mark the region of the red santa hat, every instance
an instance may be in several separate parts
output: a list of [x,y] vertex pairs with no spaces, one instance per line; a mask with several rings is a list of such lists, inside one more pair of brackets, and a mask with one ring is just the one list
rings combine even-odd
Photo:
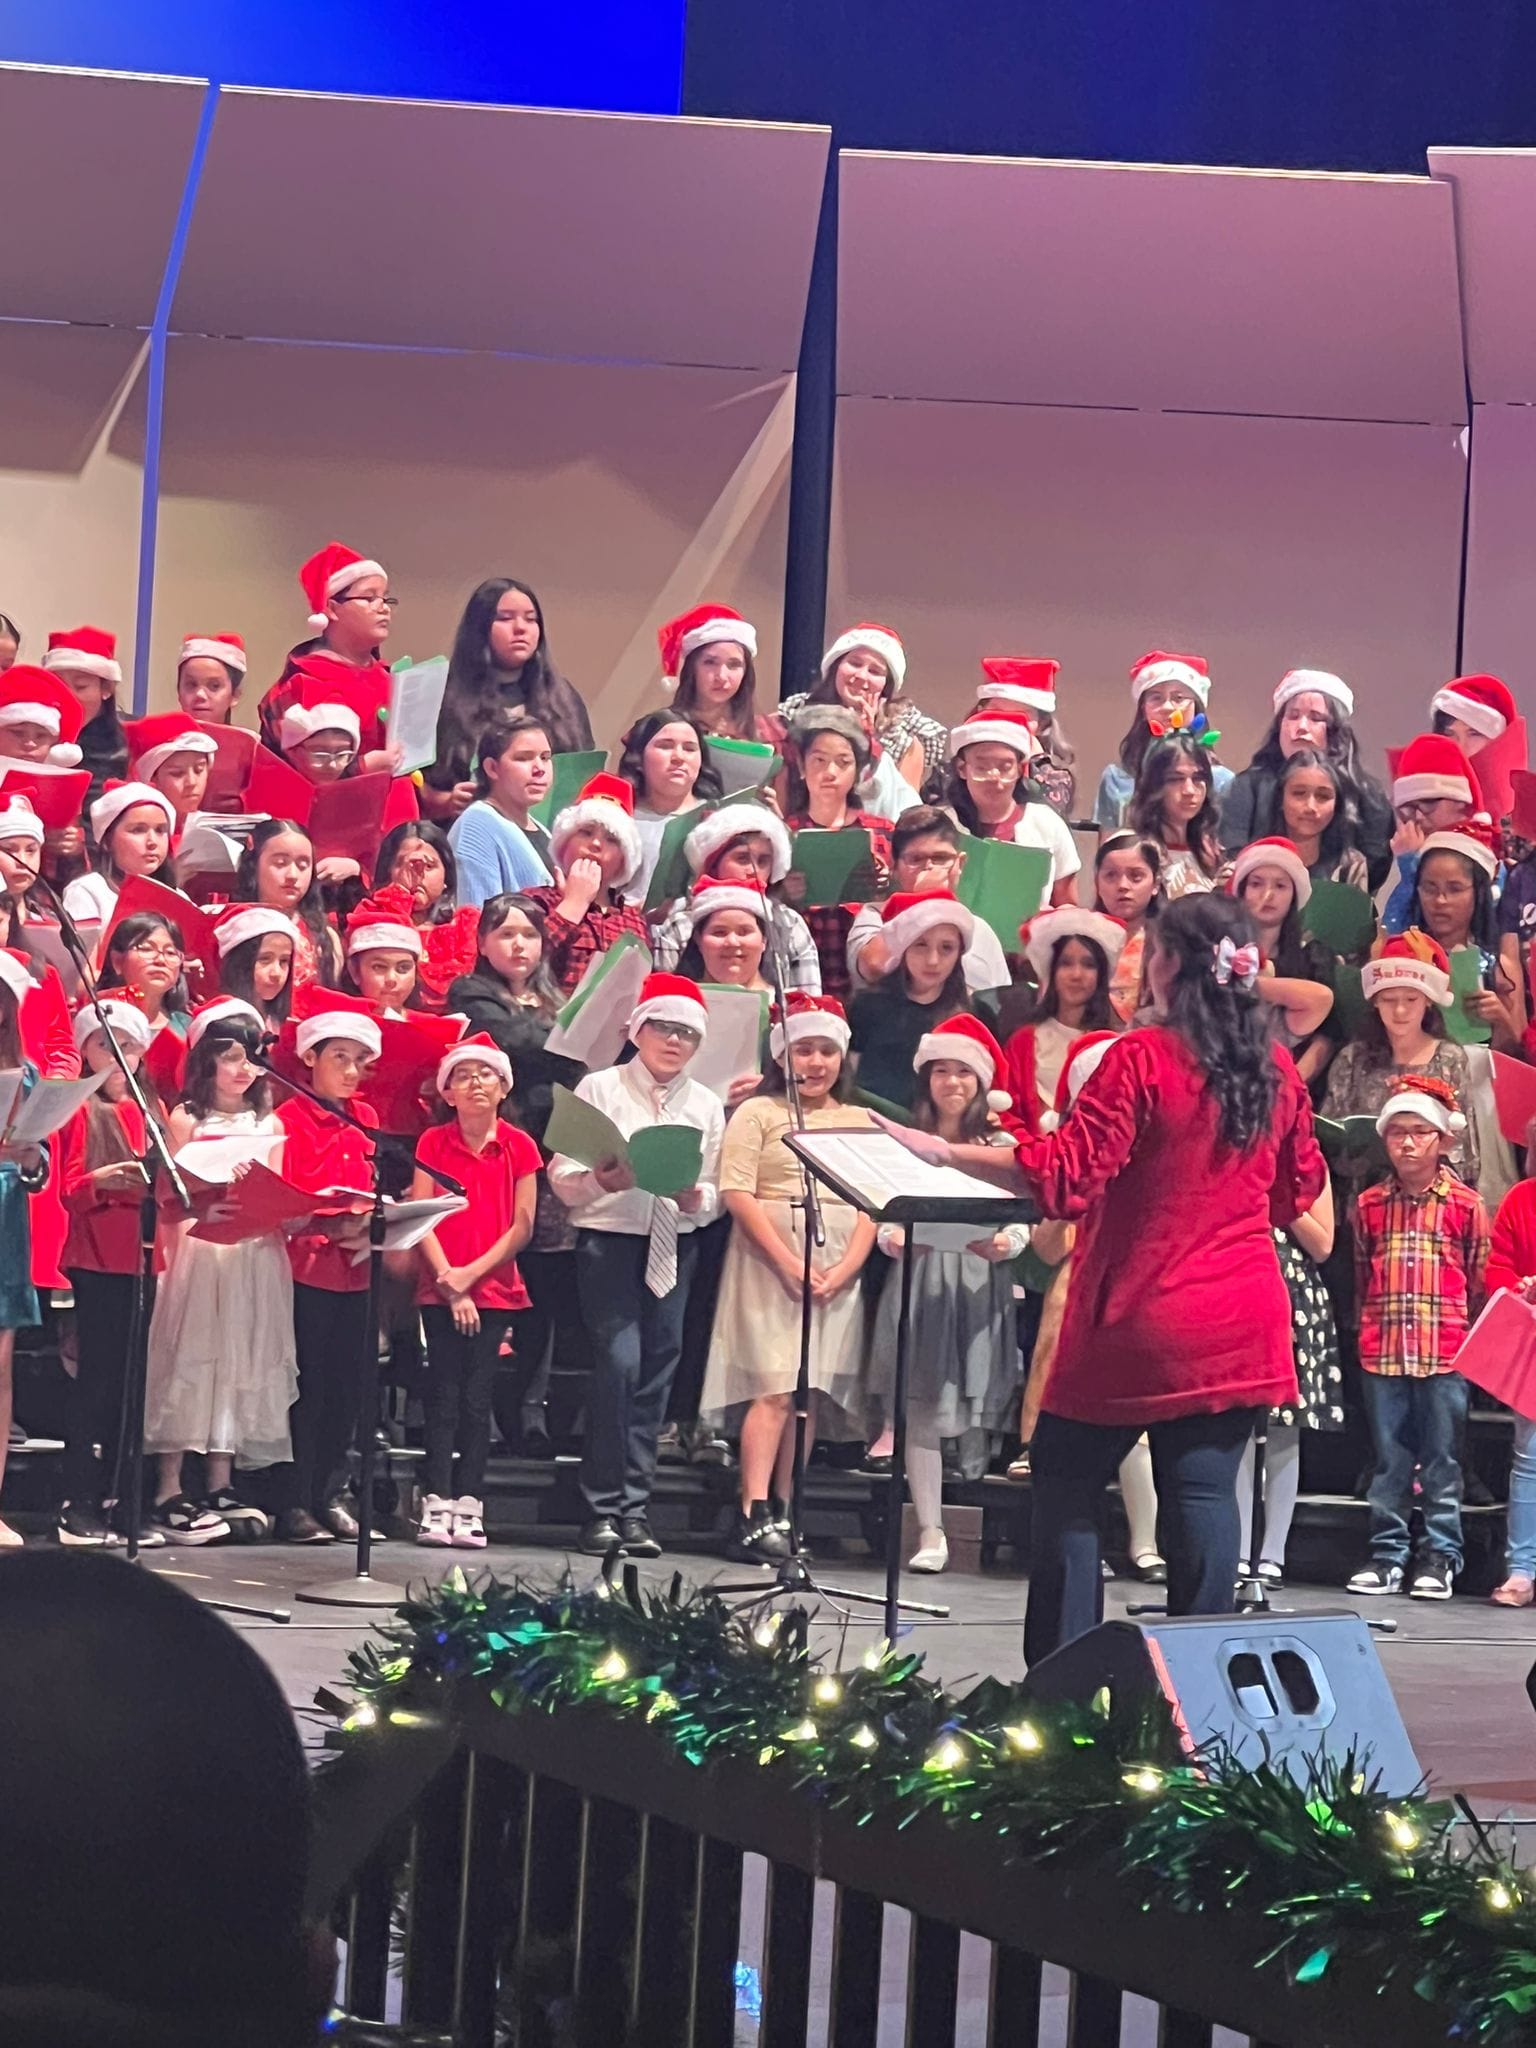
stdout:
[[1511,692],[1501,679],[1486,673],[1455,678],[1434,695],[1431,710],[1458,719],[1484,738],[1491,740],[1500,737],[1517,716],[1517,709]]
[[125,1052],[137,1052],[141,1057],[148,1052],[154,1036],[154,1029],[142,1010],[127,1001],[109,995],[99,998],[99,1005],[85,1004],[74,1015],[72,1029],[76,1050],[83,1052],[87,1040],[101,1029],[100,1011],[104,1011],[114,1036]]
[[83,721],[83,710],[73,693],[45,668],[17,663],[0,678],[0,726],[36,725],[46,731],[54,743],[49,750],[50,764],[63,768],[77,767],[82,759],[81,750],[76,743]]
[[141,780],[148,782],[177,752],[188,752],[212,757],[218,749],[215,739],[190,716],[178,710],[133,721],[124,725],[131,765]]
[[116,636],[102,629],[87,625],[72,629],[50,633],[42,665],[48,671],[69,670],[86,672],[115,685],[122,681],[121,668],[116,659]]
[[1345,719],[1352,717],[1354,709],[1353,692],[1341,678],[1329,672],[1306,668],[1287,670],[1273,691],[1273,709],[1277,714],[1288,701],[1302,694],[1320,695],[1338,704]]
[[1424,1075],[1402,1080],[1383,1105],[1376,1121],[1377,1132],[1384,1137],[1392,1120],[1400,1115],[1413,1115],[1423,1118],[1445,1137],[1455,1137],[1467,1129],[1467,1119],[1460,1108],[1454,1091],[1450,1084],[1437,1077]]
[[1043,751],[1024,711],[1001,703],[979,705],[950,735],[951,754],[956,757],[965,748],[976,743],[993,743],[1005,745],[1017,751],[1025,764],[1037,759]]
[[1394,807],[1419,801],[1452,800],[1474,805],[1479,801],[1479,790],[1472,767],[1459,745],[1447,735],[1430,733],[1417,735],[1402,751],[1396,762],[1391,794]]
[[1436,831],[1428,835],[1419,850],[1420,863],[1426,855],[1436,851],[1454,852],[1469,860],[1492,881],[1497,875],[1500,862],[1491,821],[1475,817],[1452,829]]
[[189,1020],[186,1038],[187,1049],[194,1048],[213,1025],[239,1022],[243,1026],[255,1028],[259,1033],[265,1033],[266,1025],[259,1012],[247,1001],[232,996],[220,995],[200,1004],[193,1011]]
[[[13,793],[0,809],[0,842],[16,839],[29,839],[41,842],[45,828],[27,798]],[[0,789],[0,801],[6,794]]]
[[364,719],[374,708],[375,691],[365,686],[356,686],[333,675],[318,676],[301,672],[293,694],[283,711],[279,727],[279,742],[284,751],[294,749],[317,733],[332,730],[344,731],[355,747],[361,747]]
[[1083,1088],[1101,1063],[1109,1048],[1121,1034],[1111,1029],[1085,1033],[1075,1041],[1058,1077],[1053,1108],[1042,1113],[1039,1120],[1041,1134],[1048,1135],[1058,1128]]
[[1402,987],[1413,988],[1444,1009],[1454,1001],[1447,953],[1436,941],[1420,929],[1414,928],[1385,940],[1378,955],[1365,963],[1361,971],[1362,997],[1368,1002],[1379,992]]
[[1258,867],[1274,867],[1284,872],[1292,884],[1298,910],[1308,902],[1312,888],[1310,874],[1295,844],[1285,836],[1271,836],[1254,841],[1242,849],[1234,861],[1227,891],[1232,896],[1239,896],[1244,879]]
[[236,904],[228,907],[217,919],[213,935],[221,960],[242,943],[268,935],[286,936],[292,939],[296,936],[294,923],[288,915],[275,907],[252,904]]
[[368,1001],[312,982],[296,992],[290,1019],[295,1027],[295,1046],[301,1054],[331,1039],[344,1039],[360,1045],[370,1058],[377,1059],[382,1052],[382,1034],[379,1021]]
[[624,849],[627,865],[616,886],[626,887],[640,871],[644,858],[642,843],[633,816],[635,791],[624,778],[604,772],[591,777],[578,794],[576,802],[558,813],[551,831],[551,856],[557,865],[561,864],[564,846],[573,832],[584,827],[600,829],[610,834]]
[[1063,939],[1076,938],[1092,942],[1104,952],[1111,975],[1127,943],[1128,931],[1122,921],[1106,913],[1077,905],[1068,904],[1046,909],[1024,922],[1019,931],[1020,944],[1038,986],[1043,989],[1050,979],[1054,949]]
[[1048,658],[1024,657],[982,657],[981,666],[985,679],[977,694],[980,704],[999,702],[1054,715],[1056,708],[1055,680],[1061,664]]
[[663,676],[669,688],[675,688],[687,657],[702,647],[718,643],[737,643],[750,661],[757,653],[757,638],[754,626],[729,606],[704,603],[661,625],[657,635]]
[[299,570],[299,582],[311,610],[307,623],[314,633],[322,633],[330,622],[325,603],[358,581],[371,576],[387,577],[387,573],[378,561],[363,557],[340,542],[333,541],[309,558]]
[[481,1032],[459,1040],[444,1053],[437,1068],[435,1085],[439,1095],[445,1095],[448,1081],[458,1065],[472,1061],[482,1062],[496,1073],[506,1089],[510,1090],[513,1084],[513,1073],[509,1057],[486,1032]]
[[904,682],[907,660],[903,642],[893,628],[866,620],[851,627],[832,642],[823,654],[820,671],[824,680],[848,654],[859,648],[867,648],[885,663],[891,679],[891,695],[899,692]]
[[941,1060],[953,1060],[969,1068],[978,1077],[989,1109],[1000,1112],[1012,1107],[1012,1096],[1005,1090],[994,1088],[994,1080],[1004,1067],[1003,1051],[993,1034],[979,1018],[969,1014],[960,1014],[947,1019],[921,1038],[913,1057],[913,1071],[920,1072],[928,1064]]
[[689,977],[663,972],[652,972],[643,980],[636,1004],[629,1017],[626,1029],[628,1038],[635,1042],[639,1029],[646,1023],[673,1023],[687,1026],[703,1037],[708,1028],[708,1011],[698,984]]
[[770,882],[779,882],[787,874],[792,861],[791,837],[780,816],[761,804],[742,803],[720,806],[689,832],[683,849],[690,869],[695,875],[707,871],[716,855],[733,840],[751,834],[760,834],[768,840],[771,848]]
[[92,835],[97,844],[101,844],[116,821],[128,810],[139,805],[153,805],[161,811],[171,832],[177,829],[177,818],[170,800],[162,791],[147,783],[135,780],[106,780],[102,793],[88,808]]
[[193,658],[212,658],[243,676],[247,672],[248,658],[243,638],[236,634],[216,634],[200,636],[194,635],[184,639],[177,657],[177,667]]
[[923,893],[899,892],[888,897],[882,909],[882,937],[892,971],[917,938],[928,931],[945,926],[955,927],[961,935],[962,953],[969,949],[975,926],[974,914],[950,890]]
[[1143,694],[1155,685],[1175,685],[1189,690],[1202,708],[1208,707],[1211,683],[1206,661],[1197,655],[1153,650],[1137,659],[1129,673],[1133,702],[1138,704]]
[[836,1045],[840,1053],[846,1056],[851,1040],[851,1030],[843,1005],[834,997],[799,989],[787,991],[786,1008],[782,1014],[775,1005],[769,1036],[769,1052],[775,1061],[782,1065],[786,1047],[807,1039],[824,1039]]
[[24,1001],[35,985],[30,970],[30,963],[26,955],[14,949],[4,948],[0,950],[0,983],[10,990],[18,1004]]
[[688,904],[691,930],[695,932],[706,919],[719,911],[728,910],[744,911],[759,920],[766,928],[768,917],[768,900],[763,891],[749,883],[732,881],[704,875],[697,880],[690,892]]
[[390,883],[361,900],[347,918],[345,951],[348,958],[371,949],[390,949],[407,952],[419,958],[423,950],[423,940],[411,920],[412,892],[401,885]]

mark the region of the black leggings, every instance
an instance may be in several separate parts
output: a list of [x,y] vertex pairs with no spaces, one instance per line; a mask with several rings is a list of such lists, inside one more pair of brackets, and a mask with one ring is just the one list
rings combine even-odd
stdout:
[[[75,1376],[67,1381],[65,1401],[63,1480],[64,1499],[80,1506],[97,1507],[118,1489],[124,1387],[131,1335],[135,1276],[71,1268],[68,1274],[75,1300],[77,1362]],[[153,1308],[153,1280],[145,1313]],[[94,1448],[100,1446],[99,1462]]]
[[338,1292],[294,1284],[294,1316],[299,1392],[289,1414],[294,1453],[287,1504],[321,1514],[335,1486],[340,1485],[359,1416],[365,1339],[377,1343],[377,1334],[369,1329],[367,1289]]
[[425,1493],[448,1498],[453,1483],[455,1450],[458,1454],[457,1493],[478,1499],[482,1495],[489,1444],[492,1389],[497,1371],[500,1347],[513,1313],[506,1310],[480,1309],[480,1330],[464,1336],[455,1329],[452,1311],[444,1305],[426,1305],[422,1311],[427,1350],[427,1370],[424,1392],[426,1452],[422,1486]]
[[530,1306],[512,1317],[514,1353],[511,1372],[501,1371],[495,1379],[492,1398],[498,1429],[510,1447],[524,1434],[525,1411],[544,1407],[548,1434],[557,1445],[573,1441],[591,1362],[591,1350],[581,1313],[574,1251],[544,1252],[526,1249],[518,1254],[517,1267],[530,1296]]
[[[1031,1544],[1030,1583],[1024,1638],[1025,1658],[1028,1665],[1099,1624],[1103,1617],[1100,1526],[1101,1499],[1123,1458],[1142,1433],[1143,1425],[1103,1426],[1041,1414],[1031,1445]],[[1260,1411],[1236,1409],[1151,1424],[1147,1428],[1159,1505],[1159,1528],[1168,1567],[1169,1616],[1232,1613],[1239,1561],[1240,1531],[1236,1484],[1242,1454]]]

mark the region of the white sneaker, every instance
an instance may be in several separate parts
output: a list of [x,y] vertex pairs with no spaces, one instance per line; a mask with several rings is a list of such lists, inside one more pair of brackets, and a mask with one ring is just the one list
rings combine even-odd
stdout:
[[454,1547],[484,1549],[487,1541],[483,1525],[483,1510],[481,1500],[464,1495],[451,1504],[451,1541]]
[[23,1547],[24,1539],[20,1533],[4,1522],[0,1520],[0,1549]]
[[942,1527],[922,1530],[919,1548],[913,1554],[908,1563],[908,1569],[914,1572],[932,1574],[940,1573],[946,1569],[948,1562],[947,1538]]
[[449,1547],[453,1542],[454,1518],[458,1502],[430,1494],[424,1496],[416,1541],[420,1545],[431,1547]]

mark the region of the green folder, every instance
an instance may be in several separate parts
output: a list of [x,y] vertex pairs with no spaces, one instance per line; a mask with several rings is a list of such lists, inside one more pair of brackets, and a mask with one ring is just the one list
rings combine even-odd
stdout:
[[1375,937],[1376,917],[1374,905],[1365,891],[1332,880],[1313,883],[1311,896],[1299,915],[1303,930],[1334,954],[1348,958],[1366,953]]
[[795,833],[790,873],[804,877],[804,895],[789,898],[804,909],[871,900],[876,887],[871,834],[866,828],[857,827],[829,830],[806,826]]
[[603,770],[607,759],[606,750],[592,750],[554,754],[552,762],[553,777],[549,795],[538,804],[532,807],[531,816],[549,828],[559,812],[574,802],[579,791],[590,778]]
[[696,1184],[702,1166],[702,1133],[690,1125],[653,1125],[639,1131],[626,1140],[605,1113],[573,1092],[556,1083],[544,1140],[550,1151],[563,1154],[590,1168],[613,1158],[628,1162],[638,1187],[652,1195],[673,1195]]
[[621,932],[589,968],[580,983],[557,1014],[557,1024],[567,1029],[628,952],[641,951],[649,960],[650,949],[646,940],[635,932]]
[[1330,1164],[1337,1169],[1356,1172],[1361,1168],[1373,1170],[1386,1167],[1388,1159],[1384,1141],[1377,1131],[1375,1118],[1367,1115],[1352,1115],[1339,1121],[1315,1115],[1314,1128],[1319,1144]]
[[991,927],[1005,951],[1017,951],[1019,926],[1039,911],[1047,898],[1051,879],[1051,856],[1044,849],[961,834],[961,847],[966,859],[955,890],[960,901]]
[[644,904],[646,912],[655,911],[688,894],[693,878],[687,859],[685,845],[688,836],[709,814],[709,807],[697,807],[677,813],[669,819],[663,831],[660,848]]
[[1491,1039],[1491,1027],[1472,1016],[1465,1007],[1465,997],[1483,991],[1481,952],[1474,944],[1459,948],[1449,955],[1450,977],[1454,1000],[1445,1017],[1447,1036],[1464,1045],[1487,1045]]
[[780,771],[783,765],[781,758],[769,744],[732,737],[711,737],[705,740],[708,761],[719,774],[723,792],[727,797],[757,792]]
[[1361,968],[1336,959],[1333,965],[1334,1006],[1329,1021],[1344,1037],[1353,1036],[1367,1015],[1368,1007],[1363,993]]

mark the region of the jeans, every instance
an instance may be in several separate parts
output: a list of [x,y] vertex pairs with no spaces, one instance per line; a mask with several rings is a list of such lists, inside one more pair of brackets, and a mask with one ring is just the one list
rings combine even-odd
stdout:
[[1463,1560],[1461,1514],[1462,1474],[1457,1451],[1468,1408],[1468,1385],[1461,1375],[1450,1371],[1425,1377],[1389,1376],[1367,1372],[1362,1375],[1364,1398],[1375,1448],[1376,1466],[1367,1496],[1371,1512],[1371,1555],[1378,1564],[1407,1567],[1412,1552],[1409,1519],[1413,1504],[1413,1480],[1417,1467],[1427,1550],[1459,1571]]
[[[1046,1412],[1039,1417],[1031,1450],[1032,1531],[1029,1593],[1024,1636],[1025,1660],[1029,1665],[1099,1624],[1103,1617],[1100,1514],[1102,1496],[1119,1465],[1143,1431],[1140,1425],[1104,1426],[1065,1419]],[[1147,1426],[1169,1577],[1167,1610],[1171,1616],[1232,1613],[1239,1560],[1238,1467],[1259,1410],[1243,1409],[1181,1418]]]
[[1507,1571],[1536,1578],[1536,1421],[1515,1414],[1514,1420],[1514,1452],[1509,1484],[1507,1527]]
[[691,1233],[677,1238],[677,1282],[664,1297],[653,1295],[645,1284],[649,1238],[608,1232],[581,1231],[575,1256],[582,1313],[592,1344],[593,1357],[586,1406],[586,1428],[581,1483],[591,1516],[641,1516],[648,1505],[670,1385],[680,1356],[696,1246]]
[[479,1310],[479,1331],[468,1335],[457,1332],[450,1308],[434,1304],[422,1308],[428,1364],[424,1393],[425,1427],[424,1493],[448,1498],[454,1479],[454,1458],[457,1451],[457,1492],[476,1500],[482,1497],[490,1434],[491,1398],[501,1345],[513,1312],[488,1308]]

